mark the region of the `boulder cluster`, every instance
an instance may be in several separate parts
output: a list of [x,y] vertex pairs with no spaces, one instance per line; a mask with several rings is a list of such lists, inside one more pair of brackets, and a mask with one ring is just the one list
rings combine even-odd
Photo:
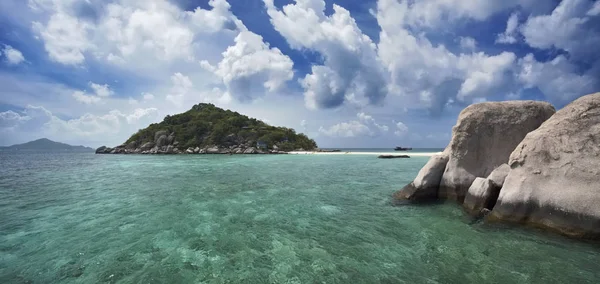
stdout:
[[175,138],[175,133],[169,133],[166,131],[157,131],[154,136],[154,141],[142,143],[137,141],[133,141],[113,148],[103,146],[96,149],[96,154],[288,154],[284,151],[280,151],[276,145],[273,145],[271,149],[267,149],[252,145],[248,142],[239,144],[233,143],[226,143],[226,145],[217,145],[201,147],[199,146],[193,147],[189,147],[184,150],[179,148],[180,144]]
[[556,112],[553,106],[545,102],[527,101],[489,102],[471,105],[462,111],[454,128],[451,142],[441,154],[432,157],[413,181],[393,195],[397,202],[421,202],[441,199],[454,201],[462,205],[468,213],[480,216],[485,215],[485,220],[516,222],[554,230],[570,236],[600,239],[600,92],[582,97]]

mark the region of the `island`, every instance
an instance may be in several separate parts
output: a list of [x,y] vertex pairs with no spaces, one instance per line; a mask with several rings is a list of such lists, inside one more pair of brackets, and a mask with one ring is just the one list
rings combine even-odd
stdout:
[[261,121],[230,110],[224,110],[212,104],[201,103],[194,106],[186,112],[174,115],[167,115],[162,122],[152,124],[132,135],[125,143],[112,148],[103,146],[95,150],[97,154],[284,154],[290,151],[311,151],[317,149],[317,143],[302,133],[296,133],[294,129],[269,125]]
[[50,140],[46,138],[39,139],[21,144],[16,144],[16,145],[0,147],[0,151],[23,151],[21,150],[33,151],[37,150],[44,151],[62,151],[85,152],[90,152],[95,150],[89,147],[81,146],[75,146],[63,143]]

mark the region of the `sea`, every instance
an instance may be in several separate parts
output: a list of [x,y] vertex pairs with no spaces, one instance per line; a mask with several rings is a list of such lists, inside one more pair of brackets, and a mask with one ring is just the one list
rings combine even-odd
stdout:
[[[380,159],[370,155],[97,155],[89,153],[0,152],[0,283],[545,283],[600,283],[600,245],[579,241],[533,229],[499,224],[488,224],[468,217],[459,206],[449,203],[420,206],[410,205],[392,206],[390,200],[392,194],[413,179],[428,158]],[[442,149],[415,149],[415,151],[434,152]],[[362,149],[368,152],[382,152],[382,149]]]

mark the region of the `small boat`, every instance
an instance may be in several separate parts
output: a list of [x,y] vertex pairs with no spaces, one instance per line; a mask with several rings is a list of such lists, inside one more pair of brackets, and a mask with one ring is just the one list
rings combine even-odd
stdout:
[[396,151],[405,151],[412,150],[412,148],[396,147],[393,149]]

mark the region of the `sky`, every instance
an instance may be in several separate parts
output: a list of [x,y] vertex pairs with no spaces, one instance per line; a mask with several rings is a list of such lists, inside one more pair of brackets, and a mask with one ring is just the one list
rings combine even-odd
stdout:
[[202,102],[233,110],[277,126],[290,127],[311,137],[322,147],[446,147],[460,110],[471,104],[488,101],[521,100],[545,100],[559,109],[578,97],[600,91],[600,0],[497,0],[379,0],[375,1],[319,0],[1,0],[0,5],[0,145],[11,145],[44,137],[66,143],[96,147],[119,145],[135,132],[170,115],[181,113]]

